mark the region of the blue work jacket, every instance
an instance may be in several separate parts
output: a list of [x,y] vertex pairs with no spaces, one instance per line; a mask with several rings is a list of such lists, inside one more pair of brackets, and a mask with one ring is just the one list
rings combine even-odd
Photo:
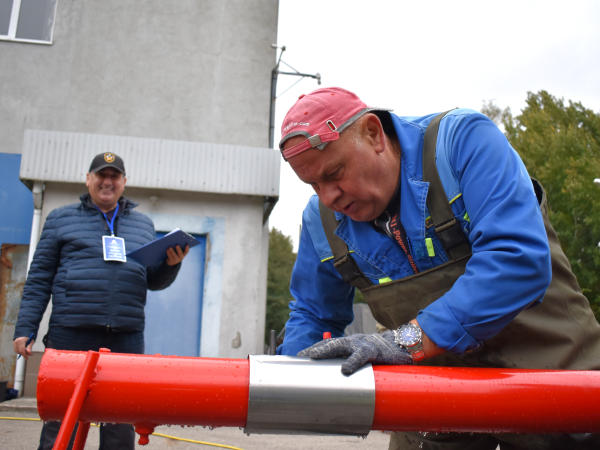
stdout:
[[[447,114],[440,123],[436,152],[436,165],[453,211],[469,240],[473,253],[464,273],[449,291],[418,314],[418,321],[425,333],[440,347],[452,352],[461,353],[479,346],[481,342],[494,336],[523,310],[541,302],[552,277],[549,246],[541,212],[528,174],[519,156],[492,121],[474,110],[457,109]],[[292,274],[290,290],[295,300],[289,303],[291,311],[284,342],[278,349],[279,354],[292,355],[322,339],[323,332],[331,332],[333,337],[343,337],[344,330],[353,320],[354,288],[345,283],[333,266],[333,257],[321,223],[317,196],[313,196],[304,211],[298,255]],[[421,272],[442,264],[448,259],[434,232],[426,203],[429,183],[422,180],[422,148],[426,127],[437,114],[420,117],[400,117],[390,114],[401,146],[400,215],[413,258]],[[371,222],[358,222],[336,212],[339,225],[335,232],[346,244],[365,275],[376,285],[414,275],[405,253],[393,239],[375,230]]]

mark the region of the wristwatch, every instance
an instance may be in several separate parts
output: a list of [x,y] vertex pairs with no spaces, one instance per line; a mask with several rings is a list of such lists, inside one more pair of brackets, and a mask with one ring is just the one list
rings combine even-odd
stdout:
[[395,342],[399,345],[407,349],[407,350],[415,362],[418,362],[426,358],[423,350],[422,331],[420,327],[412,323],[408,323],[401,326],[396,330],[394,330]]

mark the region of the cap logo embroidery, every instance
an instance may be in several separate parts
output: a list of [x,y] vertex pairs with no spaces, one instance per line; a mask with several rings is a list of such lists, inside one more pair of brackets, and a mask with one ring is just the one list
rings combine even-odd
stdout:
[[291,127],[299,125],[300,126],[310,126],[310,123],[304,122],[291,122],[283,129],[286,130],[286,131],[290,129]]
[[114,154],[110,153],[105,153],[104,156],[105,161],[109,163],[110,163],[114,162],[115,158]]

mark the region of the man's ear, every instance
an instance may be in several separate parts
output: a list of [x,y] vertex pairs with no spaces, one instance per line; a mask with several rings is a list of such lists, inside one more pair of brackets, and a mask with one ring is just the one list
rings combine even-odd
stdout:
[[90,182],[90,173],[87,173],[86,176],[86,186],[88,186],[89,188]]
[[382,153],[385,149],[385,136],[381,122],[379,118],[375,114],[369,113],[365,115],[363,123],[363,131],[366,137],[372,146],[376,153]]

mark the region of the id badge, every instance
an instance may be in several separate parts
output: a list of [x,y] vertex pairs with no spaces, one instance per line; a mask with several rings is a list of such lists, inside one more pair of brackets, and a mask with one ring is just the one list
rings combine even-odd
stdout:
[[123,238],[112,236],[102,236],[103,244],[103,252],[105,261],[115,261],[126,262],[125,242]]

